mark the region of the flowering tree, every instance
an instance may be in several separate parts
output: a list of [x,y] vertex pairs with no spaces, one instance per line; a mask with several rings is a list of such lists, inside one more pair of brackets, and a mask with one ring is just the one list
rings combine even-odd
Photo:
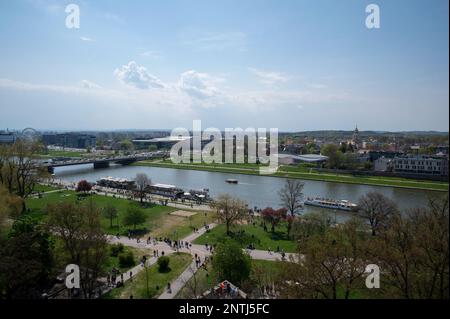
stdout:
[[281,221],[286,219],[287,215],[287,211],[285,208],[281,208],[275,211],[272,207],[268,207],[263,210],[262,209],[261,215],[265,221],[270,223],[271,225],[271,231],[275,233],[275,228],[279,223]]
[[92,185],[88,182],[85,180],[80,180],[77,185],[76,192],[82,192],[84,193],[88,192],[92,189]]

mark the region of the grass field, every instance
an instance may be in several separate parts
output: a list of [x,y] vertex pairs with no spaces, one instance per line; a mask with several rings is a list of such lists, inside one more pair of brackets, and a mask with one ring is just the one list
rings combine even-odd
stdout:
[[[112,256],[109,254],[106,262],[104,266],[105,271],[110,272],[112,269],[114,267],[120,270],[120,272],[124,272],[133,267],[134,266],[128,267],[121,267],[119,261],[119,257],[117,256]],[[144,249],[134,248],[135,247],[124,246],[123,254],[124,253],[126,253],[130,251],[133,253],[134,257],[135,265],[139,264],[143,256],[151,257],[149,251]]]
[[185,253],[176,253],[169,256],[170,261],[169,263],[170,271],[165,273],[160,273],[158,270],[158,265],[156,264],[148,268],[148,292],[147,289],[147,278],[146,271],[142,270],[139,274],[134,277],[133,281],[126,282],[124,287],[113,289],[111,292],[104,296],[105,299],[129,299],[131,295],[135,299],[145,299],[154,298],[161,294],[167,286],[167,283],[171,282],[175,279],[188,267],[192,260],[192,256]]
[[[443,182],[409,179],[393,177],[367,176],[357,176],[349,174],[338,173],[334,174],[316,171],[315,169],[303,166],[288,166],[284,165],[279,168],[277,173],[268,176],[324,181],[342,183],[371,185],[418,189],[440,191],[448,191],[449,187],[449,183]],[[144,166],[165,167],[169,168],[198,170],[219,172],[239,174],[255,175],[259,175],[259,166],[256,164],[211,164],[203,163],[175,164],[170,161],[155,160],[153,161],[141,161],[132,165]]]
[[[192,232],[192,227],[201,228],[205,223],[210,223],[214,217],[211,213],[199,212],[191,217],[170,216],[169,213],[177,209],[169,206],[164,206],[153,204],[147,206],[149,207],[142,208],[147,217],[146,222],[139,227],[145,227],[149,231],[149,235],[161,237],[173,237],[183,238]],[[129,227],[123,226],[123,221],[127,208],[131,205],[139,206],[139,202],[123,199],[108,197],[100,195],[92,195],[84,199],[84,201],[92,199],[101,209],[109,203],[113,204],[118,211],[118,218],[113,220],[113,227],[110,226],[110,220],[102,216],[102,224],[106,233],[116,235],[118,232],[125,236]],[[71,191],[62,190],[59,192],[55,192],[44,194],[42,198],[31,198],[27,200],[27,206],[30,210],[30,214],[40,219],[45,218],[46,214],[45,211],[48,204],[64,201],[77,201],[77,196],[75,192]]]
[[[253,244],[256,249],[265,250],[271,249],[273,252],[278,247],[286,252],[295,252],[298,244],[294,241],[287,238],[286,225],[284,222],[275,228],[275,232],[273,234],[270,230],[266,231],[257,223],[255,226],[251,225],[240,225],[233,227],[233,236],[226,236],[226,229],[224,225],[219,225],[198,238],[193,242],[196,244],[209,244],[214,245],[229,240],[234,241],[239,244],[242,248],[246,248],[249,244]],[[239,234],[239,231],[243,231],[243,235]]]

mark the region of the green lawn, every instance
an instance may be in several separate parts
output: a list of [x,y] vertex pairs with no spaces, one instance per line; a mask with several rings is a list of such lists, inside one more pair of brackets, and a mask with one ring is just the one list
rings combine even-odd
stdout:
[[[112,256],[109,254],[106,262],[104,266],[104,268],[106,272],[110,272],[112,269],[114,267],[120,270],[120,272],[124,272],[138,264],[139,264],[143,256],[147,256],[148,258],[152,257],[150,255],[150,251],[142,249],[126,246],[124,246],[123,254],[130,252],[129,251],[133,252],[134,257],[135,265],[134,265],[130,267],[121,267],[119,261],[119,257],[117,256]],[[109,245],[110,249],[111,245]]]
[[[278,246],[286,252],[295,252],[297,247],[296,242],[287,238],[286,225],[285,223],[280,224],[273,234],[270,230],[266,231],[257,222],[256,226],[250,225],[241,225],[233,227],[233,236],[226,236],[226,230],[224,225],[218,225],[210,231],[201,236],[194,241],[195,244],[217,244],[227,240],[231,240],[237,242],[241,247],[245,248],[250,244],[255,244],[256,249],[265,250],[271,249],[272,251],[276,250]],[[240,230],[244,231],[243,235],[238,234]]]
[[58,188],[50,186],[38,184],[36,184],[34,188],[34,191],[35,193],[40,192],[45,192],[57,190]]
[[124,287],[114,289],[103,297],[107,299],[129,299],[132,294],[134,299],[143,299],[154,298],[161,294],[166,288],[168,283],[174,280],[187,268],[192,261],[192,256],[185,253],[176,253],[169,256],[170,261],[169,263],[170,271],[165,273],[160,273],[158,270],[158,265],[156,264],[148,268],[148,276],[149,288],[147,294],[147,280],[146,271],[143,270],[131,281],[126,282]]
[[[379,186],[385,186],[428,190],[441,191],[449,191],[449,186],[448,182],[444,182],[420,180],[409,179],[394,177],[368,176],[357,176],[349,174],[345,174],[337,172],[336,174],[323,172],[319,172],[313,168],[303,165],[293,166],[281,165],[277,173],[263,176],[269,176],[324,181],[342,183],[359,184]],[[169,168],[199,170],[251,175],[259,175],[259,169],[260,165],[254,164],[218,164],[196,163],[187,163],[177,164],[167,160],[156,160],[152,161],[141,161],[132,165],[144,166],[165,167]]]
[[[170,213],[177,210],[174,207],[151,204],[146,207],[141,209],[146,213],[147,219],[143,225],[137,226],[141,228],[145,227],[148,231],[150,236],[178,238],[182,238],[192,233],[194,227],[199,228],[203,226],[205,222],[210,224],[214,219],[214,214],[209,212],[195,211],[195,215],[191,217],[172,216]],[[116,235],[118,232],[123,235],[127,235],[128,226],[123,226],[123,219],[127,209],[131,205],[140,206],[138,202],[129,200],[109,197],[101,195],[92,195],[82,200],[86,201],[91,198],[100,208],[105,207],[108,203],[112,203],[118,210],[118,218],[113,220],[113,225],[111,228],[109,219],[102,217],[102,225],[106,233]],[[27,206],[30,210],[30,214],[39,219],[44,219],[46,215],[45,211],[48,204],[69,200],[70,201],[77,201],[77,196],[74,191],[60,190],[59,192],[55,192],[44,194],[42,198],[31,198],[27,199]]]
[[[87,202],[91,197],[100,208],[105,207],[108,203],[112,203],[118,210],[118,219],[113,220],[113,227],[110,227],[110,220],[106,218],[102,217],[102,224],[106,233],[115,235],[118,231],[122,234],[126,234],[129,227],[123,226],[123,219],[127,208],[131,205],[139,205],[138,202],[98,195],[92,195],[82,200]],[[30,210],[30,214],[40,219],[42,219],[46,217],[45,211],[48,204],[69,200],[70,201],[77,201],[77,196],[75,192],[63,190],[59,192],[44,194],[42,198],[31,198],[27,200],[27,206]],[[139,227],[145,227],[150,231],[157,228],[159,221],[175,209],[171,207],[152,204],[142,210],[146,213],[147,218],[146,222]]]

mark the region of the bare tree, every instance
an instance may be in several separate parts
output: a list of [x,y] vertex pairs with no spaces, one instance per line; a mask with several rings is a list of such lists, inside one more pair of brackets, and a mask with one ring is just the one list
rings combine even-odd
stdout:
[[373,237],[381,230],[386,228],[389,222],[390,218],[399,213],[397,206],[394,202],[380,193],[376,192],[370,192],[365,195],[359,200],[359,212],[360,216],[368,220],[370,224]]
[[147,193],[146,192],[146,188],[151,185],[151,181],[147,175],[143,173],[138,173],[135,178],[136,188],[136,192],[138,196],[140,199],[140,203],[142,204],[145,197]]
[[282,262],[281,279],[279,286],[281,291],[281,296],[285,298],[321,298],[330,299],[343,298],[348,299],[358,284],[360,283],[365,270],[366,262],[365,254],[366,250],[366,241],[361,238],[358,232],[358,223],[355,221],[351,221],[338,228],[329,228],[323,233],[317,233],[300,242],[299,247],[300,254],[294,257],[288,262]]
[[107,259],[107,239],[103,231],[101,224],[101,212],[91,199],[89,202],[83,205],[77,205],[71,202],[64,202],[48,206],[48,225],[52,232],[58,235],[63,241],[65,248],[69,255],[69,262],[80,266],[80,282],[84,297],[89,299],[95,297],[95,289],[98,284],[98,279],[103,273],[104,266]]
[[44,177],[48,172],[38,166],[36,161],[36,157],[41,145],[37,143],[23,140],[17,140],[13,145],[0,147],[0,183],[2,183],[11,194],[15,194],[23,199],[22,204],[22,211],[26,210],[25,200],[29,195],[33,193],[35,186],[40,178]]
[[183,294],[183,298],[192,299],[197,299],[204,293],[207,288],[204,284],[201,284],[197,277],[198,273],[196,268],[195,267],[195,266],[190,265],[188,269],[192,273],[192,277],[188,280],[184,282]]
[[248,211],[246,203],[238,198],[234,198],[227,194],[220,194],[217,199],[210,204],[211,208],[215,209],[218,218],[221,222],[225,223],[227,236],[230,234],[230,228],[238,221],[243,219]]
[[303,208],[303,193],[304,183],[298,180],[287,179],[284,187],[279,191],[279,195],[281,200],[282,205],[287,209],[292,216],[294,215]]

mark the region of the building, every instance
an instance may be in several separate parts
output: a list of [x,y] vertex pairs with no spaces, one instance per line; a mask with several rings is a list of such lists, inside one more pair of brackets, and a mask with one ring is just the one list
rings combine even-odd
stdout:
[[0,132],[0,144],[10,144],[14,143],[16,139],[16,135],[14,133],[6,131],[7,132],[4,131]]
[[352,136],[352,141],[351,141],[353,146],[356,146],[354,147],[359,148],[360,141],[359,132],[357,125],[356,126]]
[[393,159],[391,158],[387,158],[383,156],[373,161],[374,165],[374,171],[379,172],[392,172],[393,168]]
[[278,163],[281,165],[295,165],[300,163],[301,162],[316,163],[319,165],[327,161],[328,157],[326,156],[315,154],[293,155],[289,154],[278,154]]
[[240,289],[236,286],[229,282],[230,281],[225,280],[209,290],[203,293],[200,299],[248,299],[247,294]]
[[444,156],[433,156],[417,155],[415,156],[410,156],[396,157],[393,159],[394,169],[395,173],[400,173],[420,175],[443,176],[448,176],[448,157]]
[[393,159],[393,158],[403,156],[403,153],[399,152],[383,151],[370,151],[368,152],[369,158],[369,160],[373,162],[379,158],[383,157]]
[[64,133],[60,134],[45,134],[42,136],[42,140],[45,145],[53,145],[70,148],[86,149],[90,148],[94,148],[96,145],[96,138],[94,135],[79,133]]

